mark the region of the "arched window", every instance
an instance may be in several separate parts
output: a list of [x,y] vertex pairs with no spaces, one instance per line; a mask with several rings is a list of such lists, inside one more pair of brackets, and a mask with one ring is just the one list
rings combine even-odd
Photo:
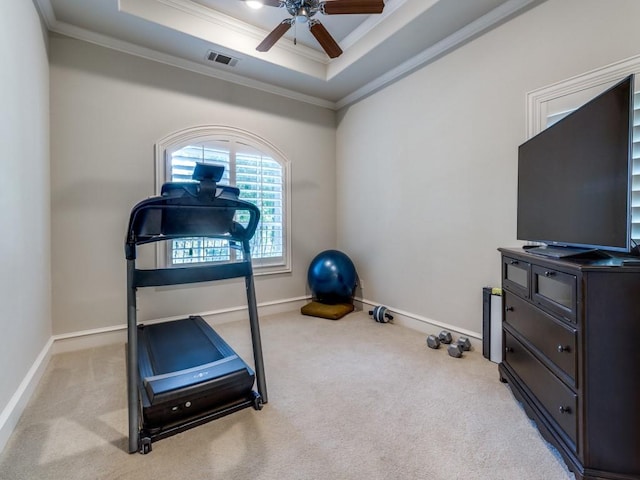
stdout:
[[[240,190],[240,198],[259,206],[261,213],[260,222],[251,243],[253,263],[257,274],[290,271],[289,232],[289,163],[278,149],[260,137],[236,128],[220,126],[198,126],[170,134],[156,144],[156,190],[159,194],[162,183],[170,181],[190,181],[196,162],[211,163],[225,166],[224,175],[220,183],[237,186]],[[180,267],[230,261],[242,252],[230,247],[225,241],[195,237],[186,239],[172,240],[159,254],[159,260],[163,265]]]

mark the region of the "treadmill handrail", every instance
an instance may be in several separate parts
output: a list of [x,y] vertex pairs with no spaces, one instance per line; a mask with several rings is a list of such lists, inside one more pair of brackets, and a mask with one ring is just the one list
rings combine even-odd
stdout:
[[250,276],[252,272],[250,260],[192,267],[169,268],[153,269],[133,269],[132,287],[149,287],[175,285],[213,281]]
[[[208,237],[223,238],[243,242],[252,238],[257,228],[260,217],[260,209],[254,204],[234,197],[232,187],[228,190],[220,189],[222,193],[216,193],[217,196],[186,194],[182,196],[170,196],[164,195],[148,198],[135,205],[131,211],[125,244],[126,259],[136,259],[136,245],[174,239],[196,237]],[[249,215],[249,221],[245,227],[233,219],[237,211],[246,211]]]

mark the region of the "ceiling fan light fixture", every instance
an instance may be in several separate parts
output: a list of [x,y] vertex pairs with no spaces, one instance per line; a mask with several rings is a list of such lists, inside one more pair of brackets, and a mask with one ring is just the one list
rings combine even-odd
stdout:
[[248,7],[252,9],[259,9],[263,7],[263,5],[262,1],[258,0],[246,0],[246,2],[245,2]]
[[305,23],[308,21],[309,17],[309,12],[305,6],[301,6],[298,10],[296,14],[296,22],[301,23]]

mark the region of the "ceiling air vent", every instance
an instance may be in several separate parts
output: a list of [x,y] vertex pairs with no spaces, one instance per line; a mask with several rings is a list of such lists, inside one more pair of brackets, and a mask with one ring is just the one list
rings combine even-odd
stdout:
[[208,52],[206,57],[209,61],[222,64],[233,67],[238,63],[238,59],[210,50]]

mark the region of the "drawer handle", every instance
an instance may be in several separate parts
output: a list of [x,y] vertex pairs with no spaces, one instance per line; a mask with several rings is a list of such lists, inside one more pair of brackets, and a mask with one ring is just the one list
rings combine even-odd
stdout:
[[568,407],[562,406],[560,406],[559,409],[560,414],[570,414],[571,412],[571,408],[567,406]]
[[544,274],[545,277],[551,277],[555,275],[556,273],[557,272],[549,271],[545,271]]
[[566,345],[567,346],[559,345],[558,344],[557,351],[560,353],[567,353],[571,352],[571,350],[570,346]]
[[516,265],[520,263],[516,260],[511,260],[510,263],[512,265]]
[[514,307],[513,306],[509,306],[504,309],[507,311],[514,311]]
[[515,350],[511,347],[506,347],[505,350],[506,353],[513,353],[514,351]]

